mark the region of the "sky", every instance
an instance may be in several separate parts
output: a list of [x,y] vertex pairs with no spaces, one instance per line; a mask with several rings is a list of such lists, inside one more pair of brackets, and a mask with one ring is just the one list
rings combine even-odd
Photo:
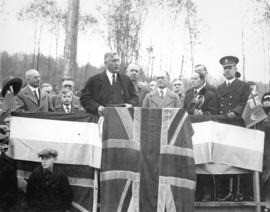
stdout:
[[[269,52],[264,53],[263,48],[263,42],[266,42],[266,38],[258,24],[254,23],[254,7],[251,0],[193,0],[197,6],[198,16],[200,19],[199,26],[200,30],[199,39],[199,44],[195,46],[194,55],[194,60],[195,64],[203,64],[207,66],[210,75],[217,78],[222,77],[222,68],[219,62],[220,58],[227,55],[233,55],[239,58],[238,70],[242,73],[243,65],[243,48],[246,56],[245,71],[246,69],[246,80],[269,82],[269,63],[268,65]],[[160,70],[167,70],[171,75],[171,79],[179,76],[181,68],[182,60],[184,58],[183,72],[184,76],[189,77],[191,73],[190,55],[186,32],[181,21],[177,24],[173,24],[172,20],[168,18],[169,12],[154,8],[152,8],[146,20],[141,33],[141,56],[138,61],[149,74],[154,73]],[[4,11],[0,16],[0,25],[1,29],[0,38],[0,51],[33,53],[34,24],[30,22],[18,22],[15,14],[31,0],[8,0],[4,7]],[[80,32],[78,36],[78,41],[77,60],[79,65],[83,65],[89,63],[98,67],[103,64],[103,55],[109,49],[102,34],[91,31],[84,33]],[[45,28],[42,35],[41,42],[41,50],[43,54],[50,55],[55,55],[55,37]],[[100,3],[100,0],[81,0],[80,4],[81,12],[89,12],[96,13],[96,5]],[[59,55],[63,55],[64,43],[64,34],[62,30],[59,43]],[[149,63],[149,56],[146,50],[150,45],[153,47],[153,54]],[[67,1],[61,0],[56,0],[60,6],[65,7]],[[242,40],[242,31],[243,29],[244,43]]]

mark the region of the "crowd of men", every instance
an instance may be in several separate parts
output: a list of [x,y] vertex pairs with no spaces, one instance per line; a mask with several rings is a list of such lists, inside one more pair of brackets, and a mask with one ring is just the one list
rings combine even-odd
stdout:
[[[245,106],[250,95],[257,91],[253,87],[257,84],[244,82],[239,79],[239,73],[237,69],[237,65],[239,61],[238,57],[230,56],[222,57],[219,61],[223,69],[224,82],[218,86],[213,86],[210,82],[210,77],[205,66],[201,64],[195,66],[190,80],[191,88],[187,90],[181,78],[174,79],[170,83],[168,73],[164,71],[157,72],[154,80],[148,83],[139,81],[140,73],[144,71],[140,65],[133,63],[128,66],[125,74],[119,72],[120,66],[120,60],[118,54],[114,52],[109,52],[104,55],[104,62],[105,68],[103,72],[89,78],[80,93],[80,96],[76,96],[74,92],[74,82],[69,79],[63,80],[60,94],[53,94],[52,86],[48,83],[41,84],[41,77],[38,70],[32,69],[25,72],[25,86],[20,89],[23,83],[21,79],[16,78],[9,80],[9,84],[5,84],[2,90],[2,95],[4,99],[1,115],[1,120],[2,125],[1,136],[6,139],[8,136],[8,131],[5,127],[5,121],[9,116],[5,114],[10,111],[25,112],[56,112],[71,113],[84,111],[98,115],[103,117],[106,107],[135,107],[158,108],[184,108],[191,115],[197,116],[208,115],[221,115],[229,119],[241,118]],[[262,98],[262,102],[265,112],[270,116],[270,92],[266,92]],[[211,196],[206,197],[204,190],[198,201],[211,201]],[[227,197],[225,192],[224,196],[219,198],[222,200],[232,200],[232,196]],[[5,149],[4,142],[1,142],[2,149]]]

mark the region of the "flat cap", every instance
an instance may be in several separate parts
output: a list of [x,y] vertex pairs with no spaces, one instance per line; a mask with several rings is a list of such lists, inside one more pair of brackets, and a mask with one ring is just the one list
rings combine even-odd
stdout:
[[224,56],[226,57],[222,57],[219,62],[221,62],[219,63],[223,66],[229,66],[238,64],[239,60],[237,57],[233,56]]
[[50,148],[46,148],[42,150],[38,153],[38,157],[47,156],[57,157],[58,153],[57,150]]

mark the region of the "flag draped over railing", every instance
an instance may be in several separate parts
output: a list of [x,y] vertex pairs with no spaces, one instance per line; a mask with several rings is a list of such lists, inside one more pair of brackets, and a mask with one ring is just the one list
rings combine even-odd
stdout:
[[101,212],[108,212],[136,211],[143,212],[154,212],[158,211],[163,212],[167,211],[174,212],[188,212],[193,211],[194,204],[195,178],[195,169],[191,138],[193,134],[190,120],[185,110],[175,109],[120,108],[106,108],[103,129],[103,143],[101,172],[100,176],[101,186]]
[[73,190],[73,194],[72,211],[81,211],[85,212],[92,211],[94,198],[94,191],[97,190],[97,181],[95,181],[95,168],[100,168],[102,143],[99,126],[95,123],[97,119],[89,114],[84,113],[70,114],[38,113],[16,113],[11,116],[10,137],[10,144],[9,153],[13,158],[17,160],[17,172],[18,178],[24,179],[28,179],[34,168],[37,167],[40,160],[37,155],[40,150],[47,147],[53,148],[58,151],[58,156],[56,166],[60,166],[68,178]]
[[234,167],[255,171],[262,171],[263,160],[264,146],[264,132],[259,130],[249,129],[233,125],[225,124],[212,121],[206,121],[192,124],[195,133],[193,137],[193,146],[196,164],[205,164],[210,163],[223,164]]

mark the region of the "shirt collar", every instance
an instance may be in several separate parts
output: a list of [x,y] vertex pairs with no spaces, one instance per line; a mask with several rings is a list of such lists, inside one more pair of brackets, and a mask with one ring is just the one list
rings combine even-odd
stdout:
[[112,84],[113,76],[113,74],[116,74],[115,76],[115,78],[116,76],[115,81],[117,78],[117,73],[112,73],[110,71],[106,70],[106,74],[111,84]]
[[204,85],[199,88],[197,89],[194,88],[194,92],[195,90],[197,95],[204,87]]
[[226,84],[229,84],[227,83],[231,84],[235,79],[236,78],[233,78],[229,80],[227,78],[226,80]]
[[28,84],[29,87],[32,92],[36,91],[37,92],[38,92],[38,88],[35,88]]
[[167,87],[166,87],[162,89],[158,87],[159,96],[160,95],[161,95],[160,91],[163,90],[163,96],[165,96],[167,92]]

